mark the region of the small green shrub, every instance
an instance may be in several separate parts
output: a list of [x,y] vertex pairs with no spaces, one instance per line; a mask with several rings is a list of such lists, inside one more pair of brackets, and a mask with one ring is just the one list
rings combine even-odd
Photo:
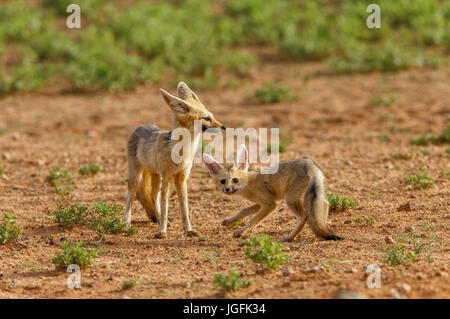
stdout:
[[116,234],[129,235],[134,234],[138,231],[136,226],[127,226],[123,220],[121,214],[123,212],[123,208],[120,204],[109,205],[105,203],[101,202],[96,202],[94,206],[91,211],[92,218],[89,224],[89,227],[101,233],[106,234]]
[[297,96],[291,95],[288,88],[283,86],[277,87],[274,82],[267,82],[264,87],[256,90],[254,94],[255,98],[264,103],[277,103],[282,102],[288,100],[292,100],[297,99]]
[[442,132],[441,134],[437,136],[427,133],[419,137],[412,139],[408,142],[412,145],[421,145],[423,146],[431,144],[438,144],[449,143],[450,141],[450,121]]
[[3,217],[0,221],[0,244],[6,244],[6,243],[15,241],[19,238],[22,233],[22,230],[20,225],[16,223],[16,218],[10,214],[4,213]]
[[383,251],[387,254],[386,255],[383,261],[383,262],[388,264],[392,266],[395,265],[403,264],[407,263],[411,261],[413,262],[417,261],[417,257],[415,253],[411,251],[407,252],[405,252],[405,250],[406,246],[402,244],[397,244],[395,245],[387,245]]
[[49,184],[55,188],[57,194],[65,196],[69,196],[73,188],[71,184],[72,176],[67,170],[56,165],[52,167],[49,171],[49,175],[46,179]]
[[374,217],[375,216],[370,215],[366,217],[358,217],[360,216],[353,218],[354,222],[359,223],[365,224],[366,225],[370,225],[375,223],[376,221]]
[[416,189],[424,189],[432,187],[435,183],[432,177],[427,173],[425,168],[423,167],[422,166],[419,173],[406,175],[404,177],[407,183],[411,185]]
[[132,280],[124,281],[122,285],[122,289],[125,290],[131,289],[139,285],[140,283],[141,282],[137,281],[141,279],[141,276],[137,276],[137,278],[136,280]]
[[79,174],[82,175],[91,175],[91,176],[95,175],[103,170],[102,166],[96,163],[91,163],[93,164],[85,165],[81,165],[78,170]]
[[331,193],[328,194],[329,210],[332,211],[345,211],[349,209],[357,207],[356,206],[356,202],[346,197],[342,196],[334,195]]
[[214,283],[217,288],[220,288],[229,291],[235,291],[241,288],[250,286],[252,282],[252,280],[250,279],[242,278],[240,273],[234,270],[231,270],[229,274],[230,275],[222,274],[216,274],[214,278]]
[[397,97],[395,96],[390,96],[386,98],[377,95],[373,95],[369,97],[369,105],[373,107],[380,106],[389,106],[393,104],[397,101]]
[[96,252],[94,248],[85,248],[83,243],[78,242],[74,243],[65,242],[62,244],[63,254],[58,254],[50,261],[54,264],[59,267],[66,267],[72,264],[76,264],[81,268],[85,268],[92,265],[92,258],[96,258]]
[[56,211],[51,211],[50,214],[55,215],[54,219],[61,227],[66,228],[71,228],[75,225],[85,223],[89,215],[89,211],[87,207],[78,204],[70,206],[64,209],[59,203]]
[[408,160],[412,158],[412,154],[411,153],[395,152],[390,154],[390,157],[394,159]]
[[283,246],[275,241],[272,237],[262,234],[245,241],[245,244],[247,247],[245,251],[246,256],[251,260],[258,263],[265,264],[268,269],[276,270],[282,267],[286,260],[286,254],[282,252]]

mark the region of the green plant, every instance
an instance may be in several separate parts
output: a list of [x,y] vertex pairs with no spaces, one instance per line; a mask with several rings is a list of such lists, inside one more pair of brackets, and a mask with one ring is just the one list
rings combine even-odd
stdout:
[[92,265],[92,258],[96,258],[96,252],[94,248],[85,248],[83,243],[76,242],[72,244],[72,243],[66,241],[62,244],[63,254],[58,254],[50,261],[54,264],[59,267],[66,267],[72,264],[76,264],[81,268],[85,268],[88,266]]
[[450,142],[450,122],[449,122],[440,135],[437,136],[427,133],[419,137],[412,139],[408,142],[412,145],[423,145],[423,146],[431,144],[441,144]]
[[64,208],[59,203],[56,211],[51,211],[50,214],[55,215],[54,220],[62,227],[66,228],[70,228],[77,224],[85,223],[89,215],[88,207],[77,204],[78,205],[72,205],[68,207]]
[[16,241],[20,236],[22,232],[21,226],[20,225],[16,223],[16,218],[12,215],[5,213],[4,212],[3,217],[0,221],[0,244],[7,244],[5,243]]
[[411,153],[395,152],[393,153],[391,153],[390,156],[391,158],[396,159],[408,160],[412,158],[412,154]]
[[5,171],[3,167],[1,165],[0,168],[0,177],[2,177],[3,176]]
[[122,285],[122,289],[126,290],[131,289],[135,287],[140,284],[139,280],[143,277],[139,276],[136,276],[138,277],[134,280],[132,280],[124,281]]
[[[288,148],[289,144],[290,146],[291,141],[288,139],[282,138],[278,145],[278,149],[280,153],[286,152]],[[277,144],[272,144],[267,146],[267,152],[270,154],[272,152],[272,148],[277,146],[275,145]]]
[[247,247],[245,250],[246,257],[255,262],[265,264],[267,268],[274,270],[280,269],[286,260],[286,255],[282,251],[283,246],[275,241],[272,237],[262,234],[259,235],[248,240],[244,243]]
[[96,202],[94,206],[91,210],[92,219],[90,220],[89,227],[101,233],[106,234],[118,234],[129,235],[134,234],[138,231],[136,226],[129,226],[125,223],[121,217],[121,213],[123,212],[123,207],[117,204],[111,205],[101,202]]
[[448,154],[450,154],[450,147],[449,147],[445,149],[445,152]]
[[267,82],[264,87],[256,90],[254,94],[255,98],[264,103],[277,103],[282,102],[288,100],[294,100],[298,98],[298,97],[289,93],[289,89],[283,86],[277,87],[274,82]]
[[375,223],[376,221],[374,217],[375,216],[370,215],[366,217],[358,217],[360,216],[353,218],[354,222],[358,223],[362,223],[366,225],[370,225]]
[[78,170],[79,174],[82,175],[91,175],[91,176],[95,175],[99,172],[103,170],[102,166],[98,164],[94,163],[87,165],[81,165]]
[[242,278],[240,273],[234,270],[231,270],[229,274],[230,275],[222,274],[216,274],[214,278],[214,283],[216,287],[229,291],[235,291],[243,287],[247,287],[252,283],[251,279]]
[[343,196],[334,195],[331,193],[328,194],[329,210],[332,211],[345,211],[349,209],[354,208],[356,207],[356,203],[355,201]]
[[405,250],[406,246],[402,244],[398,244],[394,245],[387,245],[383,251],[387,254],[386,255],[383,261],[383,262],[388,264],[392,266],[395,265],[404,264],[411,261],[413,262],[417,261],[417,257],[415,253],[411,251],[407,252],[405,252]]
[[369,97],[369,105],[373,107],[378,106],[389,106],[395,103],[398,99],[396,96],[390,96],[386,98],[376,95],[373,95]]
[[49,171],[49,175],[46,179],[49,184],[54,187],[55,187],[56,193],[60,195],[67,196],[71,194],[72,188],[73,188],[71,184],[72,176],[71,174],[67,172],[67,170],[56,165],[52,167]]
[[432,187],[435,183],[432,177],[427,173],[425,167],[421,167],[419,173],[415,174],[409,174],[404,177],[407,183],[411,185],[416,189],[424,189]]

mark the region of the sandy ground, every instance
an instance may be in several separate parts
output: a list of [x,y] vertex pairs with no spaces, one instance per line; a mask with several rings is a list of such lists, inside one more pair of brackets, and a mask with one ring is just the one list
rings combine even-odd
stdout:
[[[0,165],[4,167],[7,178],[0,178],[0,212],[14,212],[25,231],[19,243],[0,246],[0,298],[208,298],[225,297],[252,298],[331,298],[339,288],[346,288],[376,298],[448,298],[450,294],[449,264],[450,182],[442,173],[450,171],[448,145],[420,147],[407,145],[410,139],[426,132],[439,134],[450,119],[450,67],[433,70],[412,70],[396,74],[309,77],[321,66],[269,61],[256,69],[238,88],[217,89],[197,92],[203,102],[218,120],[230,127],[279,127],[283,135],[293,141],[280,159],[312,158],[321,166],[327,177],[327,188],[332,192],[356,200],[357,208],[344,212],[332,212],[329,216],[331,225],[345,240],[336,243],[315,238],[308,225],[287,248],[310,242],[302,248],[286,251],[288,258],[284,268],[292,271],[288,276],[281,271],[261,272],[253,262],[246,259],[241,239],[232,238],[232,228],[221,226],[221,221],[248,204],[245,200],[217,193],[203,165],[195,164],[189,182],[189,198],[191,222],[204,238],[186,238],[182,230],[176,196],[171,197],[169,215],[173,221],[166,240],[153,239],[158,225],[149,222],[140,204],[135,202],[132,218],[140,233],[130,237],[108,235],[103,239],[93,266],[82,272],[82,290],[66,288],[67,273],[54,267],[51,260],[60,249],[61,240],[93,242],[100,238],[95,232],[82,226],[66,231],[49,219],[46,209],[55,209],[61,198],[45,181],[50,166],[58,164],[74,174],[73,203],[90,205],[97,201],[124,204],[127,190],[126,140],[137,124],[154,124],[170,129],[170,114],[155,86],[143,87],[132,93],[83,95],[55,94],[52,90],[6,97],[0,101],[0,121],[6,129],[0,136]],[[383,263],[386,236],[403,237],[410,226],[428,239],[437,236],[442,242],[432,250],[433,261],[429,262],[425,253],[421,254],[418,262],[395,266]],[[299,100],[270,105],[256,104],[251,98],[255,89],[268,80],[287,85],[300,96]],[[276,212],[256,227],[250,235],[265,233],[279,239],[295,226],[295,218],[282,203]],[[225,273],[232,269],[238,270],[254,281],[252,286],[224,296],[213,287],[214,274]],[[404,175],[418,172],[424,165],[437,184],[428,190],[415,190],[405,183]],[[381,268],[381,289],[367,289],[364,268],[377,263]],[[82,177],[77,172],[79,164],[100,163],[105,171],[93,177]],[[395,97],[397,101],[389,106],[371,106],[370,96]],[[392,159],[390,154],[395,152],[413,153],[409,160]],[[140,285],[128,290],[122,290],[123,281],[137,279]],[[375,224],[356,223],[354,218],[373,215]],[[410,210],[398,210],[400,205],[410,204]],[[432,155],[425,155],[420,152],[425,147]],[[391,140],[382,141],[388,133]]]

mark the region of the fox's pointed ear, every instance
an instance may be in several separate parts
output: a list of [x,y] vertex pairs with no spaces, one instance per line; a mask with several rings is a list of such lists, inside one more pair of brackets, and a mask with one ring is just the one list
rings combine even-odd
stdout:
[[218,174],[222,169],[222,165],[220,164],[213,158],[209,155],[207,154],[203,154],[203,159],[206,166],[211,176],[214,176]]
[[170,107],[172,110],[176,112],[181,114],[185,114],[189,113],[190,109],[189,105],[181,99],[170,94],[163,89],[161,87],[160,91],[165,101]]
[[245,144],[241,144],[238,150],[236,165],[238,169],[247,171],[249,166],[248,157],[248,152],[246,147]]
[[195,100],[200,101],[197,95],[188,87],[186,83],[182,82],[179,82],[178,85],[177,90],[177,94],[180,98],[184,100],[188,98],[191,98]]

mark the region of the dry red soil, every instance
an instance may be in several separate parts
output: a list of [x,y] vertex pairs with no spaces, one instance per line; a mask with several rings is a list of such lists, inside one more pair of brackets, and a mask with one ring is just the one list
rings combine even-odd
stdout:
[[[279,127],[283,136],[293,141],[280,159],[313,158],[327,175],[327,188],[332,192],[355,200],[358,207],[344,212],[329,213],[330,224],[345,240],[337,242],[318,240],[307,225],[293,243],[284,244],[289,247],[311,242],[303,247],[286,251],[288,259],[283,268],[293,271],[288,275],[280,271],[261,272],[253,262],[246,259],[241,239],[232,238],[232,228],[221,226],[221,221],[248,204],[245,200],[217,193],[203,165],[195,164],[188,183],[191,222],[204,238],[186,238],[182,229],[176,194],[171,197],[169,215],[172,220],[167,239],[155,239],[157,224],[149,222],[139,202],[134,203],[132,219],[140,234],[127,237],[108,234],[102,241],[92,267],[82,271],[82,289],[66,288],[67,272],[55,268],[50,260],[60,251],[61,240],[94,242],[100,238],[96,232],[81,225],[66,231],[53,222],[45,211],[54,209],[62,199],[45,180],[51,166],[58,164],[74,174],[72,202],[89,206],[98,201],[125,204],[127,169],[125,149],[128,136],[138,124],[156,124],[163,128],[170,129],[170,113],[156,86],[143,87],[131,93],[104,93],[92,95],[69,95],[43,91],[38,93],[9,96],[0,100],[0,121],[7,130],[0,136],[0,165],[4,167],[6,178],[0,178],[0,212],[14,212],[24,231],[19,242],[0,246],[0,298],[207,298],[228,297],[251,298],[331,298],[340,287],[363,293],[370,298],[448,298],[450,294],[449,264],[450,180],[441,173],[450,171],[448,145],[408,146],[408,140],[426,132],[439,134],[450,119],[450,67],[434,70],[411,70],[395,74],[307,77],[321,66],[271,61],[261,66],[237,88],[206,90],[197,92],[204,103],[217,119],[230,127]],[[420,254],[419,261],[395,266],[383,264],[386,235],[396,239],[406,236],[405,229],[413,225],[417,234],[440,239],[440,246],[433,247],[431,263],[425,253]],[[253,91],[269,80],[289,86],[292,92],[299,95],[299,100],[270,105],[261,105],[252,101]],[[278,240],[295,226],[295,218],[282,203],[275,213],[258,225],[247,237],[263,232]],[[214,288],[213,279],[216,273],[228,273],[232,268],[253,279],[253,284],[236,292],[223,295]],[[424,166],[436,182],[432,189],[415,190],[405,183],[404,175],[418,172]],[[367,289],[364,269],[372,263],[381,266],[381,288]],[[100,163],[105,170],[93,177],[80,176],[77,171],[80,164]],[[370,106],[372,95],[385,97],[396,96],[396,102],[389,106]],[[407,160],[395,159],[389,155],[395,152],[413,153],[413,157]],[[122,289],[122,282],[138,278],[139,286],[126,290]],[[369,225],[356,222],[355,218],[373,215],[376,223]],[[410,210],[398,210],[400,205],[410,204]],[[387,142],[379,139],[388,133],[391,138]],[[421,154],[422,147],[431,152],[430,156]],[[171,93],[175,88],[165,85]]]

